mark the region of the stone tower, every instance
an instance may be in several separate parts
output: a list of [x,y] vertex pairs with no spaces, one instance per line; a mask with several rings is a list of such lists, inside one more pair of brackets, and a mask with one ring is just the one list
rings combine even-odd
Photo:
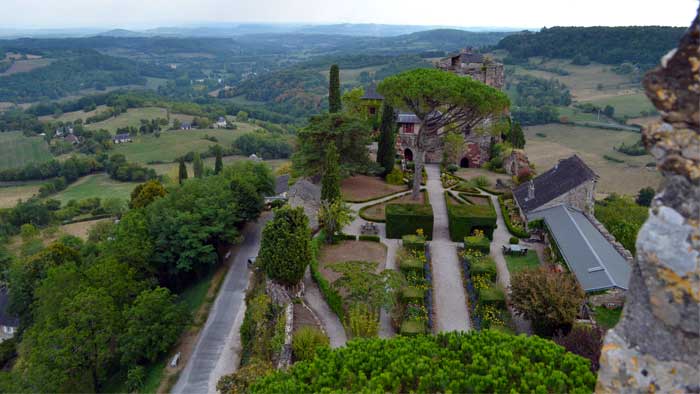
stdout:
[[644,128],[643,141],[656,160],[657,166],[664,176],[663,186],[654,199],[648,219],[638,235],[637,251],[622,321],[606,335],[600,361],[601,365],[596,389],[597,393],[637,393],[641,392],[686,393],[700,393],[700,100],[700,12],[676,49],[662,58],[661,66],[647,74],[644,83],[647,95],[661,114],[662,121]]

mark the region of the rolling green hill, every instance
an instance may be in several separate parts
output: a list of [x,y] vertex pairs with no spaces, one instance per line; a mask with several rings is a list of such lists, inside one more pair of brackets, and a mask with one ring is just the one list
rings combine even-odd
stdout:
[[15,168],[22,167],[30,163],[39,163],[49,161],[52,157],[47,144],[42,137],[26,137],[20,132],[0,132],[0,169]]

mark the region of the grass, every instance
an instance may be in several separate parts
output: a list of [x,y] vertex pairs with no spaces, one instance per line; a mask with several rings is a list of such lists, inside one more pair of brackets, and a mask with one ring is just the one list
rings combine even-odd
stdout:
[[[525,127],[526,142],[525,149],[531,163],[534,163],[537,172],[541,173],[551,168],[560,160],[575,154],[579,155],[600,177],[597,187],[597,192],[603,194],[615,193],[635,196],[640,189],[648,186],[658,189],[661,177],[654,168],[650,170],[645,167],[646,163],[653,161],[652,156],[646,155],[633,157],[614,151],[613,147],[618,146],[622,143],[633,144],[641,138],[639,133],[623,131],[600,129],[558,124]],[[604,156],[625,161],[620,163],[609,160]],[[538,134],[543,134],[547,137],[539,137]]]
[[405,185],[393,185],[389,184],[382,179],[377,177],[362,175],[356,175],[342,180],[341,185],[341,190],[344,200],[351,202],[363,202],[377,199],[409,189]]
[[536,252],[532,250],[529,250],[526,256],[504,255],[508,269],[511,275],[526,269],[534,269],[540,266],[540,262]]
[[[237,123],[239,130],[213,129],[182,131],[163,131],[159,138],[154,135],[140,135],[135,138],[134,142],[116,145],[110,154],[120,153],[125,155],[127,160],[145,164],[156,161],[169,162],[191,151],[196,152],[206,152],[209,146],[219,145],[230,146],[236,138],[244,132],[251,131],[254,127],[248,124]],[[213,142],[202,138],[206,135],[217,138],[218,142]]]
[[26,137],[20,132],[0,132],[0,170],[12,168],[20,168],[30,163],[40,163],[48,161],[52,158],[48,145],[42,137]]
[[600,306],[594,308],[594,319],[599,325],[605,329],[609,329],[613,327],[617,324],[620,319],[623,308],[610,309]]
[[605,107],[606,105],[610,105],[614,107],[616,116],[620,116],[637,117],[642,116],[642,111],[654,111],[654,108],[645,94],[640,92],[631,94],[606,97],[587,101],[600,107]]
[[365,207],[360,210],[359,214],[363,219],[376,222],[384,222],[386,219],[386,208],[388,204],[424,204],[425,200],[426,192],[422,191],[418,200],[413,200],[410,193],[390,200]]
[[0,208],[9,208],[15,206],[18,200],[26,200],[38,193],[38,191],[43,182],[39,181],[33,181],[9,186],[0,186]]
[[106,174],[102,173],[87,176],[70,185],[68,188],[50,197],[60,201],[64,204],[71,200],[80,200],[91,197],[108,198],[118,198],[126,200],[130,199],[130,194],[133,189],[139,183],[131,182],[121,182],[113,180]]
[[81,110],[69,112],[64,113],[57,117],[55,117],[52,115],[48,115],[39,117],[39,121],[46,122],[52,121],[57,122],[74,122],[80,119],[84,120],[101,112],[109,108],[105,105],[100,105],[95,108],[95,110],[85,112]]
[[[168,112],[165,108],[157,107],[144,107],[142,108],[131,108],[118,116],[99,122],[89,124],[84,127],[92,130],[105,129],[114,134],[118,128],[129,127],[129,126],[140,127],[140,119],[145,119],[168,118]],[[176,118],[182,121],[192,122],[193,116],[178,114],[170,114],[170,119]]]

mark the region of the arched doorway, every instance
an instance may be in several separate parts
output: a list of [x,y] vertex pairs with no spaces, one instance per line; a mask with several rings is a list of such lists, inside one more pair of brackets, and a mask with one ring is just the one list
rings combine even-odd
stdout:
[[460,167],[463,168],[469,168],[469,159],[466,157],[465,157],[461,159],[460,163]]
[[404,159],[408,162],[412,162],[413,160],[413,154],[411,150],[407,148],[404,151]]

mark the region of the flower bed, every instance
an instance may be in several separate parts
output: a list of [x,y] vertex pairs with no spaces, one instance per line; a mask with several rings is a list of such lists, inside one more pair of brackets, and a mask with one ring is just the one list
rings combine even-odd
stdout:
[[432,302],[432,294],[428,256],[425,249],[410,249],[405,246],[398,253],[399,267],[405,283],[396,301],[392,315],[394,324],[402,335],[415,335],[429,333],[432,326],[432,318],[430,313]]
[[530,234],[525,230],[521,223],[513,223],[512,217],[514,213],[517,209],[514,205],[513,199],[504,199],[502,195],[498,197],[500,207],[503,215],[506,226],[511,234],[517,237],[522,238],[529,238]]
[[483,329],[496,329],[504,331],[512,331],[512,320],[506,305],[505,291],[496,282],[496,266],[492,258],[476,250],[465,250],[462,254],[462,262],[465,285],[469,299],[470,314],[473,326],[478,330]]

